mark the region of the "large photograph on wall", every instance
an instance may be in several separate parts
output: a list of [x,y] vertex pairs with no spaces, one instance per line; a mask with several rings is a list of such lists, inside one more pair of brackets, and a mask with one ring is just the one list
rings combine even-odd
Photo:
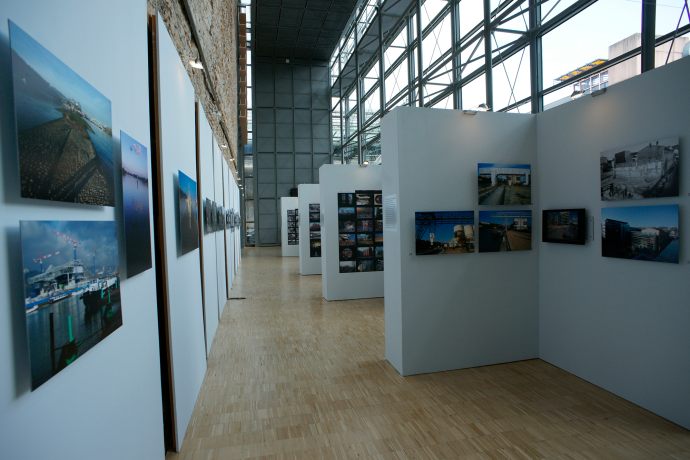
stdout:
[[479,242],[478,252],[502,252],[531,250],[532,216],[532,210],[525,211],[479,211],[479,222],[478,226]]
[[[179,238],[179,247],[181,256],[199,247],[198,205],[197,196],[197,183],[180,171],[178,171],[179,180],[178,191],[180,227]],[[213,217],[215,221],[215,209],[214,208]]]
[[[321,231],[309,231],[310,257],[321,257]],[[309,204],[309,224],[316,223],[320,224],[320,203],[314,204]]]
[[600,154],[601,201],[612,201],[662,197],[679,197],[679,161],[680,153],[678,137],[669,138],[636,144],[603,152]]
[[123,205],[126,255],[126,273],[128,278],[136,275],[152,267],[150,222],[149,215],[149,189],[147,149],[121,130],[120,134],[121,142]]
[[364,190],[351,193],[338,193],[339,268],[339,273],[383,271],[384,267],[384,250],[382,230],[376,230],[382,227],[381,190]]
[[450,211],[448,212],[415,212],[415,255],[430,255],[474,253],[474,211]]
[[602,235],[602,256],[606,257],[672,263],[679,263],[679,222],[678,205],[665,205],[663,206],[646,206],[607,208],[601,209]]
[[15,24],[9,20],[12,68],[21,190],[21,197],[105,206],[115,206],[111,102],[97,90],[49,51]]
[[531,196],[532,180],[531,165],[527,164],[512,164],[478,163],[478,203],[481,205],[528,205],[532,203]]
[[20,221],[25,308],[29,346],[32,390],[37,388],[73,362],[122,325],[118,256],[117,230],[115,221]]

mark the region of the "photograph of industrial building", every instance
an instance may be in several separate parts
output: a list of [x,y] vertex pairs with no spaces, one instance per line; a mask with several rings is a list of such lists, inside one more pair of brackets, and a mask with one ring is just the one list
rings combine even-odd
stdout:
[[601,224],[602,228],[602,256],[607,257],[671,263],[679,263],[679,222],[678,205],[666,205],[662,206],[647,206],[608,208],[602,208]]
[[542,242],[548,242],[585,245],[585,227],[586,229],[585,209],[564,209],[560,210],[542,210]]
[[415,241],[416,255],[428,255],[449,254],[470,253],[474,252],[474,211],[451,211],[447,212],[415,212]]
[[16,120],[21,196],[27,198],[89,204],[103,206],[115,206],[111,101],[13,22],[9,20],[10,50]]
[[351,273],[355,271],[356,264],[355,261],[341,261],[339,264],[339,272],[342,273]]
[[622,148],[609,150],[600,154],[601,196],[601,201],[612,201],[662,197],[679,197],[679,159],[680,153],[678,137],[669,138],[636,144]]
[[479,211],[479,222],[478,226],[479,242],[478,252],[501,252],[531,250],[532,216],[532,210],[526,211]]
[[117,228],[115,221],[21,221],[20,226],[25,308],[30,360],[31,386],[34,390],[79,358],[122,325],[118,260]]
[[532,176],[530,164],[510,164],[478,163],[478,203],[481,205],[527,205],[532,203],[531,196]]
[[368,259],[373,258],[374,254],[374,249],[371,245],[366,247],[358,247],[357,249],[357,253],[358,259]]

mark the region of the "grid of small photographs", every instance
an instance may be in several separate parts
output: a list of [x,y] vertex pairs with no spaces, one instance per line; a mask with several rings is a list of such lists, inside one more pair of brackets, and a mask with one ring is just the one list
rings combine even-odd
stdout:
[[310,257],[321,257],[321,242],[320,219],[320,204],[309,204],[309,225]]
[[340,273],[383,271],[383,228],[382,205],[382,192],[378,191],[356,191],[352,193],[338,193],[338,200],[339,261]]
[[288,245],[299,245],[298,218],[298,209],[287,210],[288,240]]

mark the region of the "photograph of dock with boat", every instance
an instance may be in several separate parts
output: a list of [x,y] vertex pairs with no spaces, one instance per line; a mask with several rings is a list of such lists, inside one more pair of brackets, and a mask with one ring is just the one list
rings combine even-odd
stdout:
[[118,261],[117,229],[115,221],[20,221],[24,291],[30,358],[32,390],[37,388],[88,351],[123,324],[120,299],[120,283]]
[[115,206],[111,102],[102,94],[64,63],[10,20],[9,25],[20,178],[21,184],[21,197],[79,203],[103,206]]

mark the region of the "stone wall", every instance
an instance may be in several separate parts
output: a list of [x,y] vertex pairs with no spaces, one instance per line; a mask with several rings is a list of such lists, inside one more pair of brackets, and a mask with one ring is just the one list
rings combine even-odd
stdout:
[[[236,162],[229,160],[237,158],[237,134],[238,130],[237,105],[237,43],[236,38],[237,0],[187,0],[196,28],[207,66],[207,71],[212,81],[218,100],[214,104],[212,93],[203,71],[190,67],[189,60],[200,56],[185,5],[183,0],[148,0],[148,13],[153,16],[158,10],[162,17],[195,89],[196,96],[203,107],[218,144],[227,144],[228,148],[224,149],[225,158],[236,178],[237,171]],[[226,125],[227,138],[220,124],[221,118]],[[213,115],[215,110],[221,111],[221,116]]]

